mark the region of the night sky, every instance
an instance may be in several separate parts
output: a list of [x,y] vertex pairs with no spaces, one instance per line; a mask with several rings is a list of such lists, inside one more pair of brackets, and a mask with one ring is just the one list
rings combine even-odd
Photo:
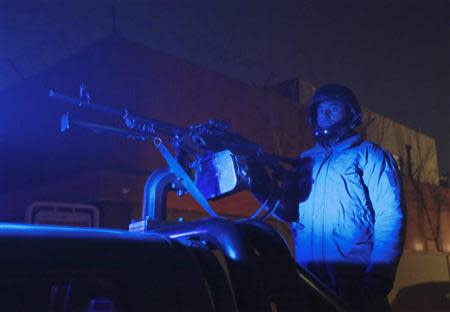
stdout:
[[450,170],[450,127],[448,121],[450,114],[450,45],[449,2],[444,0],[422,1],[287,1],[84,1],[24,1],[0,0],[0,91],[10,87],[52,64],[113,33],[185,59],[252,85],[263,86],[298,77],[318,85],[329,82],[338,82],[353,88],[362,104],[375,111],[436,138],[442,175]]

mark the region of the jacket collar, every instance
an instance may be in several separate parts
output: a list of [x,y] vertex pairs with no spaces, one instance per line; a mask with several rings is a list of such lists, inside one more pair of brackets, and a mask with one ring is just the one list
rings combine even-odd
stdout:
[[359,145],[363,140],[361,135],[357,133],[343,140],[338,142],[331,146],[325,146],[319,143],[315,143],[317,144],[306,153],[308,154],[319,154],[326,153],[332,151],[340,151],[348,149],[355,146]]

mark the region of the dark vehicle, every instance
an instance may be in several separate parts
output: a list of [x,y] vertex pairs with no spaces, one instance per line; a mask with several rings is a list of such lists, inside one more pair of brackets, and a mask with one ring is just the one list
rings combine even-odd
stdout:
[[275,230],[260,221],[246,220],[235,222],[220,218],[214,218],[165,226],[148,233],[138,233],[115,230],[9,224],[2,224],[0,231],[1,260],[0,311],[217,311],[307,311],[330,310],[342,311],[337,299],[304,270],[297,266],[284,242]]

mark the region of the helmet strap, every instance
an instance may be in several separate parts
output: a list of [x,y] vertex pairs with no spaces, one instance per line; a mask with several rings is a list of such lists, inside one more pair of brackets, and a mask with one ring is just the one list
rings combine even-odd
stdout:
[[354,129],[347,124],[349,123],[340,123],[327,128],[319,128],[314,130],[313,134],[317,141],[322,145],[330,147],[341,141],[346,138],[354,134]]

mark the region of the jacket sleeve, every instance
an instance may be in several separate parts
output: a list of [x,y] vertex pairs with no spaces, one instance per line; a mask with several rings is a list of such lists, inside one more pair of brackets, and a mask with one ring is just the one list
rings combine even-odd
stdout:
[[366,161],[363,171],[363,178],[368,190],[369,196],[374,213],[374,231],[373,250],[370,263],[366,270],[367,276],[370,279],[368,287],[387,294],[392,287],[396,269],[403,249],[405,217],[402,203],[402,199],[400,178],[397,169],[396,162],[390,154],[377,146],[372,146],[367,149],[365,157]]

